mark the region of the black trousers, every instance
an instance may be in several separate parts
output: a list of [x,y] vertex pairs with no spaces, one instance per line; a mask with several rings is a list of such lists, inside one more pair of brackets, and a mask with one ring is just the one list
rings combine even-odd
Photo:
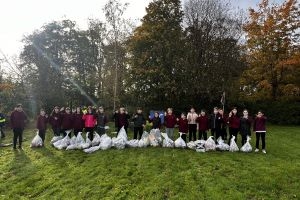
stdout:
[[230,137],[228,142],[229,144],[232,137],[233,136],[235,136],[235,142],[237,142],[237,137],[239,130],[239,128],[233,128],[229,127],[229,131]]
[[186,142],[186,134],[181,134],[181,138]]
[[4,138],[5,136],[4,129],[3,125],[0,126],[1,138]]
[[14,134],[13,139],[13,147],[16,148],[17,142],[18,139],[19,141],[19,147],[23,146],[22,145],[23,135],[23,130],[25,129],[21,128],[14,128],[13,131]]
[[89,136],[88,136],[91,141],[93,140],[94,132],[94,127],[85,127],[85,132],[89,132]]
[[265,149],[265,138],[266,132],[256,132],[256,148],[259,149],[259,142],[261,136],[262,144],[262,149]]
[[198,138],[200,141],[203,135],[204,140],[207,140],[207,132],[205,131],[200,131],[199,129]]
[[197,124],[190,124],[188,125],[189,129],[189,141],[196,141],[197,139],[196,138],[197,128]]
[[[66,131],[71,129],[62,129],[61,132],[62,132],[64,137],[68,134],[67,133]],[[68,135],[71,139],[71,137],[72,133],[71,131]]]
[[217,140],[221,135],[222,137],[222,134],[221,129],[217,129],[213,128],[215,129],[211,129],[211,135],[214,136],[215,141],[217,141]]
[[59,128],[52,127],[52,129],[54,136],[60,136],[60,128],[58,127]]
[[134,127],[134,139],[137,139],[138,136],[138,140],[139,138],[140,140],[143,133],[143,127]]
[[227,132],[226,127],[224,127],[219,131],[221,131],[221,135],[223,140],[227,140]]
[[74,134],[77,138],[77,136],[79,132],[83,132],[83,129],[74,129]]
[[100,136],[104,134],[105,134],[105,127],[99,126],[97,126],[97,132]]
[[46,130],[39,130],[38,132],[39,136],[42,138],[43,144],[45,140],[45,136]]

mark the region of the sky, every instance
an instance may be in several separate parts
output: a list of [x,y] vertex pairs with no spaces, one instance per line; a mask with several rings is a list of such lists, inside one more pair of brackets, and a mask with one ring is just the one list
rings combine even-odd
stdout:
[[[107,1],[108,0],[1,0],[0,15],[0,50],[8,57],[16,55],[21,51],[23,45],[21,41],[24,35],[28,35],[45,24],[55,20],[67,19],[74,20],[81,29],[87,29],[87,18],[97,18],[104,19],[104,15],[102,9]],[[153,0],[119,0],[123,3],[129,2],[128,8],[124,17],[136,20],[140,19],[146,14],[145,7]],[[251,7],[255,7],[261,0],[231,0],[234,6],[244,9]],[[285,0],[272,0],[270,1],[280,3]]]

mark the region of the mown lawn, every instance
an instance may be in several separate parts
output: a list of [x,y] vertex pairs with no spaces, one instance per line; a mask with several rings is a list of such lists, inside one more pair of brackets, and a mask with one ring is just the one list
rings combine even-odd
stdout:
[[[58,151],[48,143],[52,137],[52,133],[48,131],[46,147],[39,149],[31,149],[28,145],[35,134],[32,129],[25,132],[24,150],[13,151],[11,147],[0,147],[0,199],[300,199],[300,193],[300,153],[299,149],[300,133],[300,127],[269,126],[267,140],[267,154],[257,153],[244,153],[214,152],[200,153],[190,150],[157,148],[133,149],[98,151],[92,154],[86,154],[82,151]],[[7,143],[11,141],[11,133],[7,133],[8,137],[1,143]],[[250,143],[254,144],[254,137]]]

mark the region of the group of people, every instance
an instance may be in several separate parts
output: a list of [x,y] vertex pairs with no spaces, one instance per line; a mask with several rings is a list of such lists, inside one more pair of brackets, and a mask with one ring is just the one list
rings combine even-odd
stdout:
[[[198,114],[193,106],[186,115],[183,111],[179,117],[176,117],[172,108],[168,108],[163,117],[160,116],[159,112],[155,112],[153,116],[145,117],[141,108],[137,108],[136,113],[130,116],[124,107],[120,107],[113,115],[116,129],[119,132],[122,127],[127,131],[131,120],[133,122],[134,132],[133,139],[140,139],[143,133],[147,121],[150,122],[153,129],[161,129],[164,127],[168,137],[174,140],[174,130],[177,126],[182,138],[186,142],[188,137],[189,141],[194,141],[198,139],[202,139],[207,140],[207,135],[209,131],[215,140],[220,137],[224,140],[228,140],[228,144],[234,135],[237,142],[238,132],[241,136],[241,145],[246,144],[247,136],[251,136],[251,126],[256,134],[256,152],[258,152],[260,139],[262,140],[262,152],[266,153],[265,147],[266,125],[266,118],[260,110],[254,119],[250,117],[247,110],[243,110],[242,117],[238,116],[237,108],[235,106],[227,116],[222,108],[214,107],[212,114],[207,114],[203,108]],[[78,133],[83,131],[91,133],[89,136],[90,140],[93,140],[93,132],[95,131],[100,135],[104,134],[108,122],[108,118],[103,107],[95,108],[90,106],[85,109],[78,107],[72,110],[68,107],[67,108],[55,106],[49,117],[43,108],[37,118],[36,128],[44,143],[47,126],[49,122],[55,136],[63,135],[67,135],[71,136],[72,131],[76,137]],[[22,134],[25,124],[26,116],[22,109],[20,103],[12,113],[10,118],[14,134],[13,144],[15,149],[17,144],[17,139],[19,139],[19,146],[21,149],[22,141]],[[230,137],[227,136],[227,129],[228,128]]]

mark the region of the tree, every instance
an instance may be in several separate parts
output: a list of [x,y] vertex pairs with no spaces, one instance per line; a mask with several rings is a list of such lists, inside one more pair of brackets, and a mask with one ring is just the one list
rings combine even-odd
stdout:
[[181,85],[184,81],[181,76],[184,69],[181,64],[183,61],[184,48],[182,27],[181,27],[183,12],[181,8],[181,4],[179,0],[156,0],[151,2],[146,9],[147,14],[143,17],[141,25],[135,29],[133,34],[128,42],[129,64],[129,74],[127,78],[127,93],[135,100],[135,105],[150,106],[158,108],[162,108],[168,106],[174,106],[178,105],[182,96],[183,89]]
[[270,5],[268,0],[262,0],[257,10],[250,8],[249,11],[249,20],[244,26],[247,41],[245,47],[247,52],[246,59],[248,66],[241,79],[242,89],[241,93],[242,97],[257,100],[257,99],[264,100],[268,99],[277,100],[285,98],[299,98],[300,94],[300,83],[299,85],[300,65],[299,59],[300,51],[300,37],[299,33],[300,23],[300,10],[296,0],[286,0],[282,5]]

